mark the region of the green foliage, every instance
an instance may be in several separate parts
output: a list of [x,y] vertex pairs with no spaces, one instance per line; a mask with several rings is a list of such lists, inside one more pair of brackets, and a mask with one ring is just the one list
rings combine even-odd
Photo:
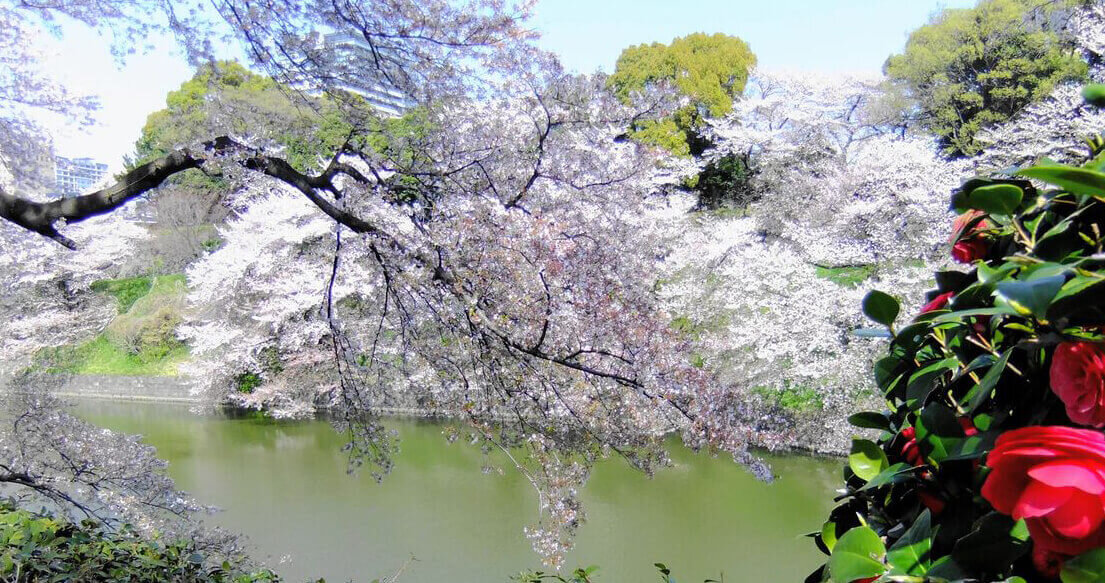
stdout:
[[833,582],[848,583],[856,580],[880,576],[887,570],[883,563],[886,552],[885,546],[876,533],[868,527],[859,527],[848,531],[835,543],[829,563],[829,569]]
[[[283,156],[296,170],[305,171],[317,168],[324,159],[329,159],[353,132],[353,127],[336,104],[322,98],[304,100],[267,77],[253,73],[235,61],[220,61],[201,66],[193,77],[168,94],[165,108],[149,115],[135,147],[132,167],[164,155],[177,148],[221,134],[250,135],[270,139],[284,148]],[[176,179],[176,183],[203,191],[219,191],[227,186],[221,178],[190,172]]]
[[699,198],[698,204],[699,208],[712,209],[727,207],[744,208],[758,199],[758,193],[751,185],[752,172],[746,158],[731,154],[708,163],[701,173],[695,179],[694,184],[690,185],[698,194]]
[[180,312],[186,291],[184,274],[166,276],[105,280],[92,285],[100,291],[114,295],[122,308],[126,301],[126,310],[119,314],[102,333],[87,342],[74,346],[65,346],[43,350],[38,356],[39,363],[49,371],[82,374],[137,376],[171,376],[176,374],[177,365],[188,357],[189,349],[176,338],[175,331],[181,317]]
[[945,153],[950,156],[972,156],[980,151],[975,136],[979,130],[1006,120],[1029,104],[1048,95],[1058,82],[1085,79],[1088,67],[1057,33],[1038,24],[1055,11],[1076,4],[1075,0],[1061,0],[1057,2],[1035,2],[1031,0],[982,0],[976,8],[943,10],[931,23],[911,33],[904,53],[890,57],[885,66],[887,77],[905,85],[915,101],[922,125],[938,137]]
[[149,276],[110,280],[99,280],[92,283],[91,288],[94,292],[110,294],[115,297],[118,303],[118,313],[122,314],[129,310],[135,301],[149,293],[152,287],[152,280]]
[[7,581],[90,581],[135,583],[172,581],[183,583],[243,583],[281,580],[275,573],[265,570],[249,572],[224,561],[217,565],[188,541],[144,540],[128,527],[116,532],[108,531],[89,521],[75,524],[17,509],[9,502],[0,502],[0,579]]
[[[994,510],[982,485],[995,475],[990,454],[1001,436],[1033,427],[1067,435],[1086,420],[1072,421],[1071,406],[1054,389],[1057,346],[1100,346],[1105,340],[1105,262],[1105,167],[1095,158],[1080,166],[1048,164],[1021,169],[998,177],[969,179],[953,196],[953,206],[979,226],[968,236],[981,236],[987,246],[968,271],[938,272],[932,297],[950,295],[948,306],[920,313],[894,331],[885,355],[875,365],[875,379],[886,401],[886,411],[857,413],[848,419],[856,427],[878,431],[876,440],[856,439],[844,473],[844,489],[822,530],[812,536],[829,560],[809,581],[843,582],[880,576],[896,581],[1032,581],[1055,580],[1035,570],[1032,554],[1055,552],[1032,538],[1034,516],[1019,520]],[[1097,548],[1077,557],[1063,557],[1062,581],[1100,581],[1105,569],[1105,552]],[[887,327],[901,320],[899,302],[887,294],[875,291],[864,300],[864,312]],[[991,488],[1019,488],[1004,481]]]
[[[274,346],[268,346],[260,350],[257,356],[257,360],[260,370],[247,370],[235,376],[233,380],[235,391],[244,394],[250,394],[264,383],[266,377],[279,374],[284,370],[284,364],[278,348]],[[359,362],[362,355],[358,355]]]
[[682,315],[674,317],[671,323],[672,329],[678,332],[691,340],[700,340],[704,334],[723,330],[729,326],[731,322],[731,317],[729,313],[725,311],[714,313],[703,319],[694,319],[688,316]]
[[860,265],[832,267],[822,266],[816,266],[816,276],[830,281],[843,287],[854,288],[872,276],[877,269],[877,265],[873,264],[864,264]]
[[704,118],[725,116],[731,110],[733,101],[743,93],[750,69],[755,65],[756,59],[746,43],[739,38],[719,33],[711,35],[696,33],[672,40],[670,45],[659,43],[636,45],[623,50],[608,81],[609,85],[620,98],[628,101],[634,93],[660,83],[671,83],[690,103],[659,122],[646,122],[635,128],[635,139],[664,148],[678,155],[699,155],[705,148],[698,138],[698,130]]
[[864,314],[874,321],[892,329],[895,322],[900,312],[900,302],[895,298],[883,292],[876,290],[872,290],[864,297],[862,306]]
[[784,381],[783,387],[774,387],[760,386],[752,388],[752,392],[776,406],[788,412],[799,414],[813,413],[824,409],[824,400],[822,395],[813,387],[792,384],[788,381]]
[[[179,147],[223,133],[257,136],[271,140],[283,148],[282,157],[301,173],[316,170],[344,145],[372,150],[388,157],[401,167],[411,162],[416,150],[410,146],[426,136],[430,127],[424,111],[416,109],[398,118],[381,118],[373,113],[371,106],[353,94],[343,95],[340,102],[324,97],[306,97],[281,86],[270,78],[256,74],[234,61],[221,61],[200,67],[193,77],[167,96],[166,108],[150,114],[136,145],[133,166],[164,155]],[[218,177],[192,175],[185,184],[198,188],[217,190],[225,186]]]
[[234,380],[237,392],[245,394],[250,394],[264,382],[259,374],[252,371],[247,371],[236,376]]

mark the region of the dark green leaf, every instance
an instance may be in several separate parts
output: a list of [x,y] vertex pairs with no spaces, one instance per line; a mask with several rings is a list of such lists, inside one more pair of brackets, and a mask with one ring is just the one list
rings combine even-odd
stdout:
[[992,512],[978,520],[971,533],[963,537],[955,544],[952,555],[957,563],[972,571],[993,573],[1003,571],[1018,558],[1028,551],[1029,545],[1012,534],[1017,525],[1016,521],[1009,517],[996,512]]
[[921,417],[927,430],[935,435],[943,437],[958,437],[963,435],[963,429],[959,424],[955,412],[941,403],[933,402],[925,406],[921,412]]
[[928,577],[943,579],[949,581],[958,581],[968,578],[963,568],[954,560],[952,556],[948,555],[935,561],[927,572]]
[[864,491],[874,489],[892,483],[899,483],[905,481],[916,470],[913,466],[903,463],[897,463],[887,468],[874,477],[858,491]]
[[997,437],[997,433],[986,432],[958,439],[951,443],[947,450],[947,456],[943,461],[951,461],[981,458],[992,449]]
[[[1105,107],[1105,84],[1100,84],[1092,83],[1086,85],[1082,91],[1082,97],[1087,103],[1095,107]],[[1063,583],[1067,583],[1065,579]]]
[[862,305],[864,314],[875,322],[891,327],[896,319],[900,312],[900,304],[897,299],[883,292],[876,290],[872,290],[864,297]]
[[899,375],[898,368],[901,363],[901,359],[894,356],[887,356],[876,362],[874,369],[876,381],[879,386],[885,389],[894,378]]
[[973,283],[974,278],[971,273],[966,273],[958,271],[939,271],[934,274],[938,290],[941,292],[953,291],[957,291]]
[[1007,365],[1010,356],[1012,352],[1012,347],[1003,352],[1001,357],[993,364],[977,385],[968,391],[964,398],[968,403],[968,411],[972,413],[978,409],[990,396],[1000,379]]
[[1105,280],[1083,276],[1079,276],[1072,279],[1063,286],[1052,301],[1047,311],[1047,319],[1053,321],[1065,318],[1069,320],[1069,324],[1086,326],[1105,324]]
[[1052,300],[1063,286],[1066,281],[1065,277],[1060,275],[1024,281],[1010,281],[997,284],[995,294],[1006,300],[1014,308],[1023,314],[1032,314],[1040,318],[1044,318]]
[[852,425],[856,427],[873,429],[890,430],[890,421],[883,413],[873,412],[860,412],[852,415],[848,417],[848,422]]
[[1061,569],[1061,583],[1105,583],[1105,549],[1099,548],[1087,552],[1066,561]]
[[1012,215],[1020,205],[1024,196],[1024,191],[1014,184],[1000,183],[982,186],[963,192],[962,198],[957,204],[967,208],[980,210],[995,215]]
[[949,372],[957,369],[959,362],[957,358],[951,357],[926,366],[911,375],[906,389],[906,401],[911,407],[915,407],[922,403],[935,388],[938,380]]
[[931,515],[929,510],[925,510],[917,518],[912,525],[887,552],[887,561],[892,568],[891,574],[923,576],[931,564],[931,550],[934,533],[931,523]]
[[947,450],[945,446],[945,439],[937,435],[930,429],[926,425],[924,418],[922,417],[917,419],[914,425],[916,433],[916,438],[922,452],[927,460],[939,464],[947,455]]
[[1016,313],[1011,309],[1003,307],[993,307],[991,308],[982,308],[958,311],[943,314],[931,321],[936,324],[960,321],[973,316],[988,316],[1008,314]]
[[[894,343],[909,352],[916,351],[925,338],[931,327],[930,322],[919,322],[902,328],[894,338]],[[934,318],[937,315],[933,314]]]

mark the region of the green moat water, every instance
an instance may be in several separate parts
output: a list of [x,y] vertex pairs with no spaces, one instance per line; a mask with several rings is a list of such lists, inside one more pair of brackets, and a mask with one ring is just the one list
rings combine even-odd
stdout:
[[[399,419],[389,422],[398,431],[402,446],[393,471],[379,484],[368,475],[347,476],[342,437],[325,422],[267,423],[254,420],[195,416],[186,407],[160,404],[81,402],[75,412],[89,421],[115,430],[140,434],[170,463],[169,472],[179,485],[202,501],[225,509],[207,522],[247,535],[254,554],[291,581],[324,576],[329,582],[386,578],[402,568],[400,583],[505,583],[513,573],[542,567],[522,531],[537,520],[537,499],[532,487],[517,471],[481,472],[488,459],[475,447],[445,441],[442,424]],[[772,484],[761,483],[727,458],[706,456],[677,446],[672,453],[674,464],[650,479],[615,458],[599,463],[581,494],[587,517],[565,566],[599,565],[598,583],[630,583],[659,581],[653,562],[666,562],[681,583],[695,583],[711,578],[733,583],[800,581],[823,559],[803,533],[818,529],[829,508],[841,465],[836,461],[795,456],[769,458],[778,479]]]

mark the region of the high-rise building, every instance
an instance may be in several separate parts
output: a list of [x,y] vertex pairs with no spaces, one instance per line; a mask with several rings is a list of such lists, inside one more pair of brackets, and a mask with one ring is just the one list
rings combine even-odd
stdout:
[[349,34],[336,33],[325,36],[324,41],[327,47],[337,57],[353,63],[363,64],[363,67],[354,67],[364,71],[364,74],[355,79],[348,79],[340,87],[361,96],[371,105],[384,114],[398,117],[413,105],[409,98],[374,71],[372,50],[364,40]]
[[54,191],[56,195],[67,197],[73,197],[84,193],[97,183],[107,174],[108,166],[86,157],[78,158],[68,158],[57,155],[55,167],[55,186]]

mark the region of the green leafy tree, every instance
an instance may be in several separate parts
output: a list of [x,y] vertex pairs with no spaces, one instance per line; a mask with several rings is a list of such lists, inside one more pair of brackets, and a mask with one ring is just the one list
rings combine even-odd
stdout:
[[182,145],[200,141],[211,135],[213,127],[228,128],[232,134],[274,142],[283,147],[289,163],[301,171],[318,166],[320,158],[329,158],[353,131],[353,124],[334,100],[304,96],[278,84],[268,77],[254,73],[235,61],[223,61],[201,66],[193,77],[167,96],[166,108],[150,114],[135,147],[134,166],[164,155]]
[[674,40],[668,45],[657,43],[637,45],[624,49],[609,80],[609,85],[621,99],[628,101],[632,94],[661,83],[669,83],[690,100],[688,104],[661,120],[644,122],[633,128],[635,138],[642,142],[660,146],[678,155],[700,155],[708,145],[698,132],[706,118],[724,116],[731,110],[733,101],[743,93],[751,69],[756,63],[756,58],[746,43],[739,38],[723,34],[694,33]]
[[981,129],[1007,120],[1027,105],[1048,95],[1058,82],[1085,79],[1087,66],[1058,32],[1054,23],[1062,20],[1060,10],[1075,4],[1077,0],[1062,0],[1044,3],[1027,0],[984,0],[973,9],[945,9],[930,22],[912,33],[902,54],[891,56],[883,67],[889,78],[904,85],[913,98],[914,113],[923,127],[937,136],[946,155],[954,157],[975,155],[981,150],[974,136]]

